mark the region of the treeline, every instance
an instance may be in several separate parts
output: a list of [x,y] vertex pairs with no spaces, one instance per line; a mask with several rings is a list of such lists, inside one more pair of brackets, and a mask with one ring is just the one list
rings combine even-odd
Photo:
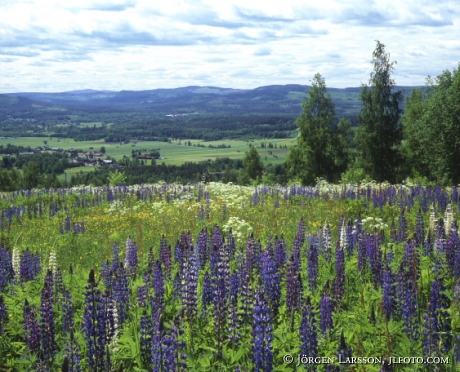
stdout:
[[352,130],[350,121],[344,118],[339,119],[339,124],[336,128],[334,124],[337,119],[330,95],[326,89],[325,81],[319,74],[315,75],[312,88],[308,93],[309,97],[303,105],[303,112],[296,122],[299,129],[298,144],[290,151],[286,164],[286,169],[290,178],[305,185],[313,184],[319,176],[331,182],[358,182],[365,179],[395,183],[411,178],[423,184],[434,183],[445,185],[459,184],[460,179],[460,69],[444,72],[435,79],[428,77],[426,90],[414,89],[405,102],[405,113],[402,108],[403,92],[395,89],[395,81],[390,77],[395,64],[390,62],[383,44],[377,41],[377,46],[373,54],[374,70],[370,77],[369,84],[363,86],[360,95],[361,105],[356,132]]
[[[147,183],[156,183],[160,181],[164,181],[168,183],[178,182],[179,183],[193,183],[203,181],[203,173],[205,176],[205,182],[216,181],[227,182],[231,182],[239,184],[248,184],[251,180],[245,177],[246,168],[243,160],[238,160],[227,158],[219,158],[214,161],[202,162],[194,163],[190,162],[179,166],[174,165],[158,164],[154,161],[150,161],[146,163],[135,159],[123,163],[124,167],[123,171],[125,178],[125,184],[129,185]],[[113,171],[107,168],[99,168],[93,172],[81,173],[71,177],[70,182],[70,186],[81,185],[91,185],[100,186],[108,184],[109,174]],[[283,165],[270,165],[266,167],[264,177],[274,183],[285,183],[287,180]]]
[[[296,128],[294,124],[295,117],[287,115],[242,115],[238,116],[210,115],[199,115],[191,114],[186,116],[133,118],[128,115],[120,115],[116,120],[108,126],[104,121],[101,126],[90,126],[46,124],[42,121],[15,121],[7,120],[0,123],[0,133],[5,136],[16,137],[27,135],[40,136],[47,136],[51,133],[53,137],[66,138],[72,138],[77,141],[94,140],[103,139],[107,142],[125,142],[132,139],[167,142],[168,138],[195,139],[209,141],[239,138],[286,138],[292,136]],[[67,118],[63,116],[63,122],[67,122]]]

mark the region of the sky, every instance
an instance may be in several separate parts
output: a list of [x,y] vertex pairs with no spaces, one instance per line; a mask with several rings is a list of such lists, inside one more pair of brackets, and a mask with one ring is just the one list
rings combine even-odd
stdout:
[[371,62],[377,39],[384,44],[391,61],[396,61],[393,77],[397,85],[424,85],[428,75],[437,76],[445,70],[457,68],[460,60],[460,0],[340,0],[284,0],[280,1],[254,0],[173,0],[163,1],[141,0],[0,0],[0,92],[58,92],[79,89],[140,90],[183,87],[193,85],[247,89],[276,84],[310,84],[315,74],[320,72],[328,87],[355,87],[367,84],[373,68]]

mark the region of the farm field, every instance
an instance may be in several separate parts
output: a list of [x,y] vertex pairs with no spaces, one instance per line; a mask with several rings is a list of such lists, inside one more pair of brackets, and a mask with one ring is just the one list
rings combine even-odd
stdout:
[[182,186],[165,184],[127,187],[79,188],[9,194],[0,198],[0,369],[20,371],[58,371],[65,362],[75,370],[88,371],[120,370],[131,371],[169,370],[212,371],[344,371],[456,371],[460,361],[460,244],[457,225],[459,206],[458,190],[382,184],[332,185],[322,182],[315,187],[246,187],[217,183]]
[[[106,156],[110,156],[115,159],[120,159],[124,156],[131,157],[132,150],[139,150],[144,153],[156,149],[160,149],[160,153],[163,158],[160,162],[173,165],[180,165],[186,162],[195,162],[206,161],[210,159],[214,160],[218,157],[228,157],[234,159],[242,159],[249,146],[249,142],[243,141],[231,140],[213,141],[205,142],[198,140],[189,140],[193,144],[202,144],[205,146],[211,145],[216,146],[223,144],[232,146],[229,148],[208,148],[189,146],[184,145],[188,140],[182,140],[180,146],[178,140],[171,143],[151,141],[132,141],[127,144],[114,144],[106,143],[102,140],[98,141],[81,141],[77,142],[72,139],[32,137],[20,137],[1,140],[0,143],[5,145],[9,143],[18,146],[29,146],[33,148],[44,145],[45,140],[50,147],[58,147],[67,150],[71,148],[78,148],[87,151],[98,152],[103,145],[106,150]],[[289,149],[276,149],[262,148],[258,147],[263,142],[268,145],[269,141],[273,144],[291,146],[295,144],[295,139],[278,139],[256,140],[250,143],[256,146],[264,163],[281,164],[285,162]],[[69,175],[75,170],[66,170]]]

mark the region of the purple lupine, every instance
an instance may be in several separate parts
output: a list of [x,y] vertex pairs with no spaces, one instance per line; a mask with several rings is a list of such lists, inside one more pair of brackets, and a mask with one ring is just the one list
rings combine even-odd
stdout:
[[65,225],[65,229],[66,231],[70,231],[71,229],[71,218],[69,214],[66,218]]
[[116,304],[119,322],[121,327],[124,323],[127,318],[128,314],[129,298],[129,288],[127,276],[127,273],[123,265],[120,262],[120,265],[114,276],[113,283],[113,297]]
[[85,294],[85,308],[83,322],[83,330],[85,334],[87,349],[87,365],[92,370],[103,370],[105,362],[106,329],[105,311],[101,296],[101,291],[97,289],[97,284],[95,281],[94,269],[91,269]]
[[308,252],[308,279],[309,287],[312,292],[316,291],[318,278],[318,263],[319,257],[318,253],[317,244],[311,244],[309,249]]
[[345,284],[345,255],[343,249],[337,241],[336,251],[335,270],[336,271],[335,276],[333,287],[333,298],[336,305],[338,305],[342,302],[344,294]]
[[53,300],[53,290],[45,281],[45,285],[42,290],[40,308],[40,342],[41,340],[40,356],[43,358],[42,361],[48,364],[53,360],[56,353],[56,339],[54,323]]
[[204,309],[212,303],[213,294],[212,291],[212,285],[211,278],[208,273],[209,272],[205,272],[204,277],[202,291],[202,305]]
[[64,294],[64,286],[62,274],[60,267],[58,267],[54,275],[54,280],[53,278],[55,290],[55,296],[57,297]]
[[138,287],[138,297],[137,295],[138,301],[138,306],[141,307],[145,307],[149,296],[149,289],[147,285],[143,285]]
[[284,269],[286,262],[287,257],[286,252],[286,247],[283,236],[279,239],[279,241],[277,236],[275,236],[275,244],[274,242],[275,250],[275,259],[277,270],[280,271]]
[[74,311],[72,301],[72,297],[71,293],[67,290],[64,290],[63,294],[62,309],[62,331],[63,337],[66,337],[67,333],[73,328],[74,324]]
[[379,372],[394,372],[394,370],[393,365],[389,362],[387,358],[384,358],[383,363],[382,361],[381,370],[380,368]]
[[271,255],[267,251],[263,251],[261,256],[262,264],[261,275],[264,291],[267,295],[266,297],[269,305],[270,305],[274,318],[276,318],[278,314],[278,310],[280,305],[281,293],[281,277],[279,272],[277,271],[275,262]]
[[124,266],[127,272],[128,276],[132,277],[135,275],[138,264],[138,250],[133,240],[132,241],[129,235],[126,242],[126,255],[124,263]]
[[345,228],[346,245],[343,247],[347,252],[349,256],[353,255],[354,247],[355,247],[353,233],[353,225],[351,220],[349,220],[347,225]]
[[6,306],[4,302],[4,298],[3,295],[0,295],[0,336],[3,335],[6,323],[8,319],[8,314]]
[[28,247],[22,254],[20,258],[20,277],[21,281],[28,281],[33,279],[32,272],[32,255],[29,250]]
[[164,286],[164,280],[162,268],[160,261],[156,261],[154,269],[153,278],[153,286],[155,294],[154,295],[152,305],[152,309],[157,312],[162,311],[164,304],[165,291]]
[[186,318],[190,320],[194,318],[197,312],[197,298],[198,276],[196,268],[195,256],[192,251],[190,246],[186,251],[183,263],[184,265],[184,269],[182,275],[182,291],[181,295],[182,299],[183,311],[186,317]]
[[26,298],[25,303],[23,308],[24,320],[24,339],[26,344],[28,348],[31,352],[39,352],[40,348],[40,327],[37,321],[35,312],[29,304]]
[[368,235],[363,232],[359,235],[358,242],[358,269],[361,273],[365,272],[367,263],[368,262],[367,251],[367,236]]
[[[310,296],[307,296],[306,302],[303,313],[299,331],[301,344],[300,349],[301,353],[306,356],[315,358],[318,354],[318,349],[317,328],[316,324],[315,313],[312,307],[311,303]],[[307,369],[314,370],[314,366],[310,365],[306,365]]]
[[206,264],[209,258],[208,255],[208,237],[207,233],[203,228],[199,234],[197,241],[197,247],[199,258],[199,268],[202,269]]
[[149,365],[151,360],[152,338],[153,328],[152,317],[148,314],[146,309],[144,307],[140,321],[140,350],[141,358],[144,364],[145,365]]
[[450,318],[447,310],[449,306],[449,301],[444,292],[446,288],[443,283],[441,276],[440,269],[436,263],[435,265],[434,273],[435,277],[431,284],[430,296],[426,311],[423,334],[424,355],[428,356],[448,353],[451,345],[451,340],[449,335],[451,334]]
[[286,302],[288,314],[292,317],[295,311],[299,309],[300,305],[301,284],[299,281],[299,273],[298,269],[299,265],[295,256],[291,255],[290,259],[287,266],[286,273]]
[[415,243],[416,247],[420,246],[424,243],[425,239],[424,223],[423,216],[420,209],[419,208],[418,214],[416,220],[415,239]]
[[227,295],[227,286],[226,281],[228,276],[227,273],[228,269],[223,261],[223,254],[225,254],[225,250],[221,249],[215,244],[213,250],[211,257],[211,261],[213,264],[214,269],[211,273],[213,295],[214,313],[214,327],[218,344],[219,354],[221,351],[223,336],[227,315],[227,309],[226,305]]
[[[106,345],[115,344],[118,334],[118,314],[116,304],[110,291],[106,289],[102,299],[103,309],[104,307],[105,332],[105,339]],[[109,357],[109,355],[106,356]]]
[[62,371],[71,372],[81,372],[81,360],[80,349],[77,342],[75,341],[73,328],[70,328],[70,334],[69,341],[66,343],[65,358],[67,358],[67,369],[62,368]]
[[383,283],[382,286],[382,292],[383,296],[382,303],[382,309],[384,314],[387,321],[396,314],[397,308],[395,278],[390,267],[388,263],[386,263],[383,271],[382,278]]
[[161,238],[160,245],[160,261],[164,268],[165,274],[168,278],[171,274],[172,256],[171,247],[167,242],[165,237],[164,234]]
[[8,284],[13,278],[14,274],[13,266],[11,258],[11,253],[7,248],[0,247],[0,292],[3,292]]
[[460,278],[460,268],[456,269],[456,256],[460,250],[460,241],[457,229],[453,228],[446,243],[444,248],[445,256],[445,260],[448,268],[451,273],[453,273],[456,278]]
[[403,208],[399,217],[398,228],[397,242],[400,243],[404,242],[406,240],[407,236],[407,223],[406,219],[404,215],[404,210]]
[[260,288],[257,288],[255,295],[255,300],[253,312],[252,337],[252,357],[254,365],[254,371],[263,372],[270,372],[273,368],[273,354],[272,343],[273,339],[271,321],[271,315],[270,308],[268,307]]
[[112,287],[113,276],[112,267],[107,259],[102,265],[102,279],[104,284],[106,288],[111,289]]
[[240,315],[238,311],[238,299],[240,282],[239,277],[237,271],[230,276],[229,300],[228,321],[228,335],[229,333],[228,342],[232,345],[233,349],[235,346],[240,344],[240,335],[241,323],[242,323]]
[[348,364],[350,363],[348,359],[352,357],[352,350],[346,343],[343,330],[342,330],[340,339],[337,351],[338,351],[337,357],[338,356],[339,363]]
[[425,257],[427,256],[431,257],[433,254],[433,244],[431,236],[431,230],[428,230],[428,234],[426,239],[423,243],[423,254]]
[[405,266],[403,260],[398,275],[398,302],[400,315],[403,319],[404,326],[404,330],[412,340],[418,339],[418,332],[417,321],[418,317],[417,310],[417,298],[416,281],[414,281],[414,277],[411,268]]
[[334,303],[330,295],[330,290],[329,279],[325,285],[321,294],[320,306],[321,318],[321,330],[324,335],[326,335],[328,331],[333,328],[333,318],[332,316],[334,308]]
[[366,254],[368,257],[369,265],[371,272],[372,276],[372,280],[375,287],[379,287],[381,284],[382,259],[381,241],[381,238],[375,231],[373,234],[367,235],[366,244]]

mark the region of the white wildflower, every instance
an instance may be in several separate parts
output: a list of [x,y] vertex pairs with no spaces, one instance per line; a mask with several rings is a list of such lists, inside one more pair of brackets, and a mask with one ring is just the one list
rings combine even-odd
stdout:
[[53,248],[50,253],[49,260],[49,270],[51,270],[54,274],[57,270],[57,261],[56,252],[54,248]]
[[14,272],[16,278],[19,278],[20,276],[20,255],[19,248],[16,246],[15,246],[12,253],[12,264]]

